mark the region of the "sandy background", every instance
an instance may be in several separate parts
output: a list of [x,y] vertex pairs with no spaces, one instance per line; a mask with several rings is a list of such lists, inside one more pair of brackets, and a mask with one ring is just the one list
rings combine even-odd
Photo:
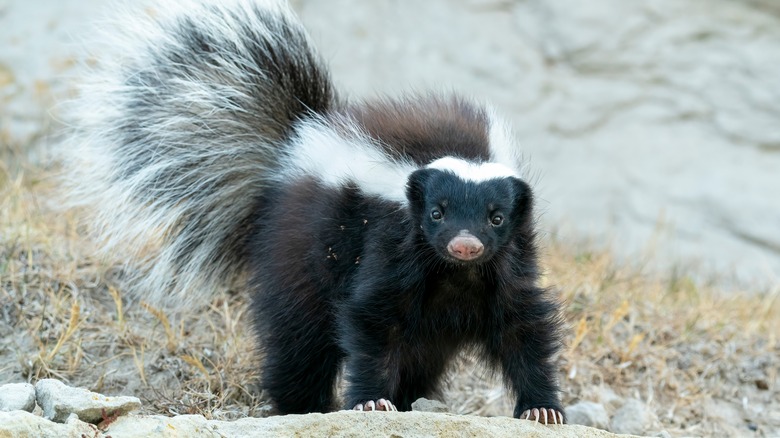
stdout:
[[[780,284],[780,6],[771,1],[723,0],[592,1],[540,0],[431,0],[421,1],[298,0],[293,3],[334,72],[335,81],[352,97],[426,89],[455,90],[493,103],[510,119],[531,164],[531,178],[536,182],[544,230],[564,240],[611,247],[626,261],[667,269],[679,264],[697,266],[704,279],[714,275],[734,285],[769,287]],[[0,1],[0,140],[14,153],[26,153],[44,161],[61,131],[61,102],[72,93],[82,44],[90,45],[91,25],[107,11],[102,0]]]

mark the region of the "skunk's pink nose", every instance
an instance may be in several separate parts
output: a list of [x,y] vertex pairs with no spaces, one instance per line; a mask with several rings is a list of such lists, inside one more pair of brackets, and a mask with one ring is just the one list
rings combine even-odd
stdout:
[[468,261],[473,260],[481,256],[484,252],[484,246],[480,240],[471,234],[466,233],[462,233],[454,238],[448,243],[447,250],[454,257],[461,260]]

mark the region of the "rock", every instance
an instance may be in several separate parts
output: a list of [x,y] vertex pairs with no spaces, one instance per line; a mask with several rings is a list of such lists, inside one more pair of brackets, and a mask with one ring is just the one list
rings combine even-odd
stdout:
[[635,399],[630,399],[615,413],[611,420],[611,431],[622,434],[634,434],[638,435],[642,434],[653,426],[656,421],[656,417],[649,407],[640,401]]
[[624,398],[615,393],[611,388],[604,386],[599,387],[595,388],[595,398],[597,402],[603,405],[606,409],[610,411],[614,411],[621,407],[625,402]]
[[155,436],[221,437],[273,436],[394,436],[403,437],[426,436],[439,437],[462,436],[481,436],[504,437],[528,436],[537,438],[554,437],[567,437],[604,438],[617,436],[609,432],[577,425],[544,426],[533,422],[506,417],[483,417],[425,412],[366,412],[342,411],[326,414],[290,415],[265,418],[247,418],[231,422],[206,420],[201,416],[180,416],[171,418],[159,416],[136,417],[132,416],[119,418],[106,429],[105,434],[115,438],[125,438]]
[[427,398],[420,398],[411,404],[411,406],[413,411],[422,412],[434,412],[445,413],[449,412],[449,408],[443,403],[439,401],[426,399]]
[[[751,418],[746,414],[741,404],[721,399],[714,398],[710,398],[703,401],[704,421],[717,424],[719,429],[732,436],[740,436],[747,432],[746,426],[750,426],[745,422]],[[773,436],[769,433],[767,436]]]
[[15,411],[19,410],[32,412],[35,407],[35,388],[30,383],[13,383],[0,386],[0,411]]
[[66,424],[54,423],[44,418],[22,411],[9,412],[0,412],[0,437],[31,438],[89,437],[94,438],[175,437],[210,437],[218,438],[269,436],[287,437],[298,436],[396,436],[401,437],[424,436],[478,436],[505,437],[526,436],[538,438],[557,437],[611,438],[617,436],[613,433],[578,425],[562,425],[546,426],[533,422],[506,417],[483,417],[424,412],[399,412],[381,413],[346,411],[324,414],[290,415],[265,418],[246,418],[234,421],[207,420],[201,415],[185,415],[173,417],[155,416],[121,416],[102,429],[72,417]]
[[104,416],[112,417],[118,415],[123,415],[129,412],[140,408],[141,404],[139,398],[126,396],[114,397],[107,397],[101,394],[91,392],[85,389],[69,387],[59,381],[52,379],[45,379],[38,382],[35,386],[37,401],[43,410],[43,414],[45,418],[61,423],[66,421],[71,414],[76,414],[80,420],[90,423],[97,423],[103,420]]
[[703,406],[705,417],[714,420],[721,419],[725,419],[730,422],[740,423],[745,419],[743,414],[741,405],[720,399],[710,399],[705,400]]
[[587,401],[583,401],[570,406],[565,409],[567,420],[570,424],[577,424],[607,430],[609,429],[609,417],[603,405]]
[[[593,0],[576,6],[568,0],[532,0],[515,3],[518,23],[549,67],[541,67],[540,85],[553,87],[524,117],[524,146],[535,158],[542,154],[554,159],[616,165],[620,170],[607,175],[603,168],[553,166],[554,160],[544,163],[545,178],[536,191],[551,204],[545,215],[555,224],[561,237],[571,233],[584,233],[591,239],[609,238],[618,254],[627,255],[652,239],[659,265],[699,261],[702,271],[732,274],[746,284],[762,283],[760,270],[742,266],[760,260],[776,272],[780,269],[780,235],[773,224],[780,223],[780,208],[767,208],[760,200],[779,188],[777,176],[767,171],[780,165],[780,134],[776,122],[780,116],[780,102],[776,95],[780,61],[780,45],[773,42],[780,38],[779,16],[756,11],[744,1],[717,1],[706,8],[699,0],[660,0],[652,2],[629,2],[618,0]],[[585,201],[578,201],[577,192],[599,193]],[[718,202],[732,188],[736,197]],[[678,236],[695,233],[687,243]],[[699,153],[716,158],[698,161]],[[588,181],[589,187],[577,187],[577,181]],[[654,106],[655,99],[663,99],[666,103]],[[708,169],[718,169],[714,178]],[[750,183],[738,186],[747,177]]]
[[39,438],[72,437],[82,437],[99,438],[104,435],[98,433],[97,428],[93,425],[78,421],[65,424],[55,423],[44,418],[25,411],[15,411],[11,412],[0,412],[0,437],[17,438]]

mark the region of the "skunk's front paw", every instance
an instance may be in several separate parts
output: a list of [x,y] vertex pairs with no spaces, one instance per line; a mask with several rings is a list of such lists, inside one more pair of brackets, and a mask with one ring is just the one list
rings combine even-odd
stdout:
[[564,420],[563,413],[557,410],[550,408],[534,408],[524,411],[520,416],[520,418],[537,422],[544,424],[563,424]]
[[370,400],[363,403],[359,403],[354,406],[352,410],[361,411],[397,411],[397,409],[389,400],[383,399],[379,399],[375,402],[374,400]]

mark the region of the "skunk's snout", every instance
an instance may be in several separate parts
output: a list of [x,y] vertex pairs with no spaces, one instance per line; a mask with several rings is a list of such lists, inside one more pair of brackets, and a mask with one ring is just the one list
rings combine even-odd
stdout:
[[447,249],[450,255],[460,260],[469,261],[479,258],[484,252],[484,245],[479,239],[471,234],[467,230],[463,230],[447,244]]

